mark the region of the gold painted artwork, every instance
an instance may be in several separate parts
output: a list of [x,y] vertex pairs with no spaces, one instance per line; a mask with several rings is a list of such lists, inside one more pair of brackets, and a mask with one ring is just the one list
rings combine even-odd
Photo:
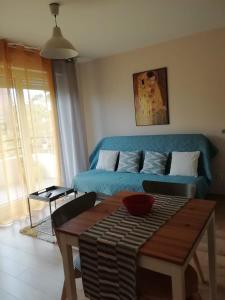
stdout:
[[168,100],[167,77],[167,68],[162,68],[160,69],[152,70],[133,74],[134,95],[136,124],[137,126],[152,125],[156,125],[169,124]]

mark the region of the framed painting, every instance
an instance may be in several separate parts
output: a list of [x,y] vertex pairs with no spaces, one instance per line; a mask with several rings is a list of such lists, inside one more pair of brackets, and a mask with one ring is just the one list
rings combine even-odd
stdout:
[[167,74],[167,67],[163,68],[141,72],[133,74],[133,78],[134,98],[135,111],[136,125],[139,126],[158,125],[169,124],[169,116],[168,97]]

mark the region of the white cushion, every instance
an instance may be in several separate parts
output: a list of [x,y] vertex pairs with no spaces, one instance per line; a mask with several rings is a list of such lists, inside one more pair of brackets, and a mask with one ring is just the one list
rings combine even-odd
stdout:
[[100,169],[110,171],[114,171],[117,159],[119,152],[119,151],[104,150],[100,150],[99,155],[98,162],[96,168],[96,169]]
[[169,175],[191,176],[197,177],[198,175],[198,171],[197,173],[198,167],[198,160],[200,155],[200,151],[196,151],[192,152],[172,152],[172,157],[170,173]]

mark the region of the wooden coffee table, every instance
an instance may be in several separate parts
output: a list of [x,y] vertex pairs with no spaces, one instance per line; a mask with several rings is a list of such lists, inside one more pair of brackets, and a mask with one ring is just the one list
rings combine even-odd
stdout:
[[[143,267],[151,270],[171,276],[172,280],[172,284],[173,300],[185,300],[185,287],[184,272],[201,240],[206,231],[208,232],[208,246],[209,268],[210,294],[210,300],[216,300],[216,265],[215,242],[215,202],[206,200],[192,199],[164,225],[140,248],[138,256],[138,264]],[[122,198],[133,193],[127,192],[121,192],[114,196],[108,198],[98,205],[92,208],[62,225],[57,230],[60,239],[63,261],[67,296],[69,300],[73,300],[77,299],[76,289],[74,277],[72,250],[72,246],[79,247],[78,240],[81,233],[116,210],[122,205]]]

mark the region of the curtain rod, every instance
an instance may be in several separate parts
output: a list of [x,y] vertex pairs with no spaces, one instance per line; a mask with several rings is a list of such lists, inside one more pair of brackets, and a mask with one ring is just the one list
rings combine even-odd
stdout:
[[36,47],[29,46],[19,43],[12,42],[8,42],[8,44],[10,47],[14,47],[21,46],[30,51],[40,51],[40,48]]

